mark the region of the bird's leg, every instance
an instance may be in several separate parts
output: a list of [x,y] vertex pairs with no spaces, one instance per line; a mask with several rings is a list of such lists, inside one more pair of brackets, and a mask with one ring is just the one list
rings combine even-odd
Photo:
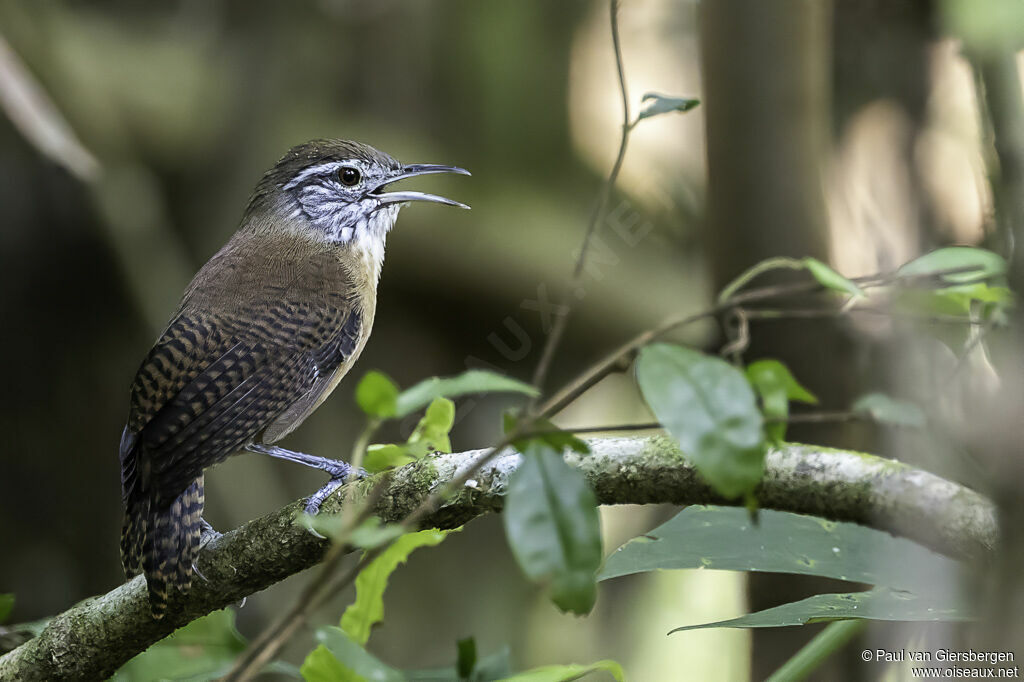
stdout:
[[[253,443],[246,446],[246,450],[301,464],[326,471],[332,478],[308,499],[305,510],[308,514],[315,515],[324,501],[339,487],[344,483],[352,469],[351,465],[342,461],[291,451],[276,446]],[[366,476],[365,472],[359,471],[359,478]]]
[[[210,542],[224,535],[216,530],[204,518],[200,518],[200,538],[197,550],[197,554]],[[209,581],[199,570],[194,560],[192,563],[192,569],[195,574],[205,582]]]

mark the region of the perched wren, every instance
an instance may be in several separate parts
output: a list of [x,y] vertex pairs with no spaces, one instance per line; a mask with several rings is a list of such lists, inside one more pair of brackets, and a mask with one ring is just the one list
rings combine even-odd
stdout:
[[261,453],[324,470],[332,477],[306,504],[312,514],[351,471],[347,463],[283,449],[274,444],[301,424],[324,401],[360,355],[372,328],[386,238],[403,204],[417,200],[469,208],[444,197],[412,191],[386,191],[390,184],[410,177],[435,173],[470,174],[461,168],[439,165],[403,165],[388,155],[360,143],[338,140],[315,140],[291,149],[258,183],[235,235],[197,274],[186,290],[178,309],[143,362],[131,387],[129,416],[120,443],[122,494],[125,513],[121,542],[122,563],[128,578],[145,572],[153,616],[162,617],[172,597],[189,591],[202,533],[210,528],[201,517],[204,503],[203,470],[240,451]]

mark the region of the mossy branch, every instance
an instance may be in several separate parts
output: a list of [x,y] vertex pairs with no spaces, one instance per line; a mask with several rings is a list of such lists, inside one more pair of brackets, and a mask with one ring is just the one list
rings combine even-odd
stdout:
[[[159,621],[151,618],[142,576],[99,596],[87,599],[54,618],[39,636],[0,657],[0,680],[106,679],[129,659],[188,622],[236,602],[320,561],[327,544],[292,521],[302,507],[301,500],[223,535],[202,550],[198,564],[207,581],[197,580],[182,607]],[[757,495],[763,507],[857,522],[897,533],[954,556],[978,556],[994,547],[997,534],[991,502],[975,492],[931,474],[900,463],[860,453],[801,445],[787,445],[768,454],[766,475]],[[723,503],[700,479],[671,439],[659,436],[589,439],[592,455],[566,454],[567,461],[584,472],[603,504],[692,503]],[[487,451],[477,450],[423,459],[396,471],[376,507],[384,521],[400,521],[430,495]],[[511,450],[490,462],[444,506],[424,519],[423,526],[455,527],[483,514],[500,510],[510,474],[518,466],[519,456]],[[341,496],[335,494],[323,507],[325,513],[339,512]],[[356,484],[367,491],[373,479]]]

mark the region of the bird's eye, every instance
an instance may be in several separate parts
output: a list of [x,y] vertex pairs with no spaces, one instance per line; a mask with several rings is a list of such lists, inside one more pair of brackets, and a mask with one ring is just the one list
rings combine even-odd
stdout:
[[353,167],[344,167],[340,169],[338,176],[340,181],[343,185],[351,187],[359,183],[361,176],[359,170]]

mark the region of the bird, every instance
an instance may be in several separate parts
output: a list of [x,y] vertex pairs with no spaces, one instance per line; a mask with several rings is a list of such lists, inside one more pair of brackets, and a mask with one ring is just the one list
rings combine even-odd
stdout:
[[235,234],[195,275],[168,324],[142,362],[131,385],[128,416],[119,447],[124,518],[120,543],[122,563],[127,579],[144,573],[153,618],[163,618],[173,602],[190,591],[198,552],[216,533],[204,518],[204,470],[239,452],[261,453],[325,471],[331,479],[306,502],[305,511],[313,515],[350,474],[349,463],[285,449],[276,445],[319,407],[355,363],[371,334],[386,240],[402,206],[415,202],[430,202],[468,209],[465,204],[440,196],[408,190],[388,191],[390,184],[421,175],[441,173],[471,174],[455,165],[404,164],[364,143],[335,139],[317,139],[293,147],[258,181]]

